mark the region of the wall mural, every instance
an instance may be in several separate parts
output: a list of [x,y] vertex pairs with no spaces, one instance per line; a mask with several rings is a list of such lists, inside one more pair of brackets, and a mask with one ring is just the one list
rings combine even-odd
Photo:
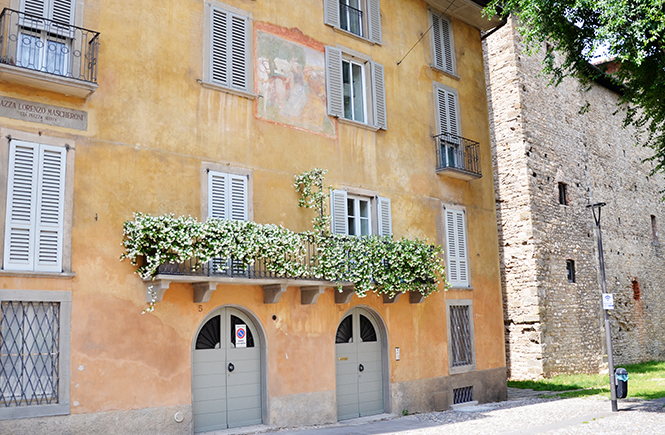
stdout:
[[[327,135],[335,135],[335,126],[332,120],[327,114],[325,71],[325,61],[324,52],[265,31],[272,28],[266,25],[257,27],[256,36],[256,73],[255,78],[258,94],[262,96],[257,99],[257,117]],[[293,38],[308,39],[299,32],[276,28],[281,33],[293,32]]]

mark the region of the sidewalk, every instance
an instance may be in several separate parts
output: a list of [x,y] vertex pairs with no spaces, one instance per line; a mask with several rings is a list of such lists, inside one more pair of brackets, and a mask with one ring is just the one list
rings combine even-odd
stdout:
[[665,398],[652,401],[619,401],[619,412],[612,413],[609,399],[597,396],[587,398],[559,399],[537,397],[548,393],[523,390],[518,393],[513,393],[506,402],[469,406],[443,412],[411,415],[405,417],[389,414],[352,420],[324,426],[284,430],[273,430],[267,426],[212,432],[206,435],[218,435],[272,433],[278,435],[374,435],[383,434],[424,435],[455,434],[472,435],[476,434],[527,435],[537,434],[560,435],[610,434],[623,435],[631,434],[660,435],[665,434]]

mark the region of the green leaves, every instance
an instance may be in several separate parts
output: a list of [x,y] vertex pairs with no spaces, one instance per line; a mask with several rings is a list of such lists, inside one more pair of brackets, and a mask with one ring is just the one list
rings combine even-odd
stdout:
[[619,104],[625,111],[624,126],[633,125],[639,133],[646,134],[645,145],[654,149],[655,153],[652,158],[657,164],[656,171],[665,171],[665,99],[662,95],[662,90],[665,85],[665,7],[663,0],[567,0],[553,2],[549,0],[492,0],[485,10],[486,14],[501,14],[505,17],[512,13],[519,18],[519,29],[531,53],[539,50],[540,44],[547,42],[555,49],[545,54],[544,71],[551,74],[552,82],[557,84],[566,76],[576,77],[587,87],[603,73],[589,65],[600,50],[606,58],[614,60],[619,64],[619,70],[611,75],[617,84],[624,85]]

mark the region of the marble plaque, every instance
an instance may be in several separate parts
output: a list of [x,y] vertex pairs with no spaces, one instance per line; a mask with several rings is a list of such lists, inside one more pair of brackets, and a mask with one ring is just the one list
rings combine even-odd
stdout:
[[0,96],[0,116],[15,119],[80,130],[87,130],[87,112],[55,106]]

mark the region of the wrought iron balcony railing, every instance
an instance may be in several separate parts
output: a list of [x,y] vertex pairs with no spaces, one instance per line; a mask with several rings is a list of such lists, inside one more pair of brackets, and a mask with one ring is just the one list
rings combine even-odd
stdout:
[[433,137],[436,139],[437,159],[437,172],[452,171],[458,173],[463,178],[479,178],[482,176],[480,164],[479,151],[479,143],[450,133],[443,133]]
[[99,33],[79,27],[6,8],[0,13],[0,63],[59,76],[75,79],[95,84],[97,80],[97,67],[99,44]]
[[363,37],[363,11],[346,4],[344,0],[340,0],[340,27],[345,30],[357,35]]

